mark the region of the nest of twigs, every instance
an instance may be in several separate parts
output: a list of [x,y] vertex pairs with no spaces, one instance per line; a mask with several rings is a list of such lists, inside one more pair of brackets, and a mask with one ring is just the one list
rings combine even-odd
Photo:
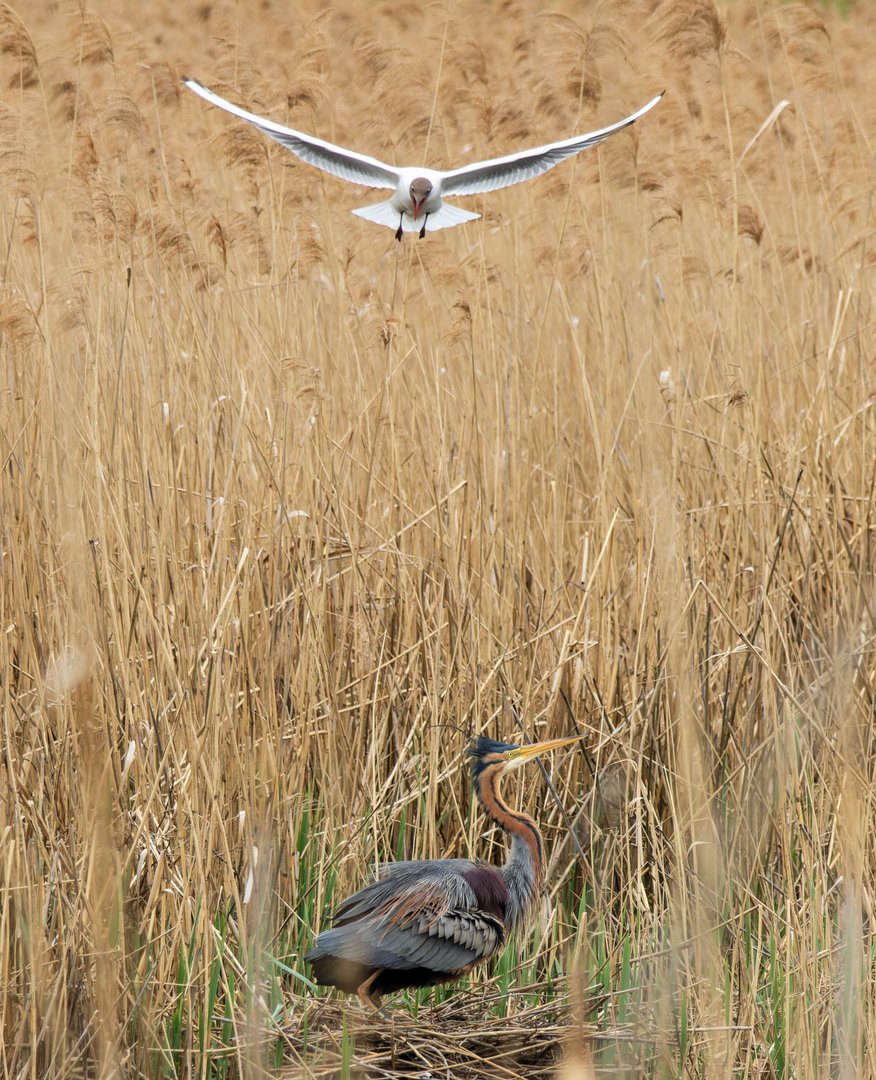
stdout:
[[314,1077],[334,1077],[342,1074],[364,1078],[414,1077],[462,1079],[554,1077],[570,1030],[568,999],[555,999],[538,1006],[518,1004],[512,991],[506,1010],[502,1010],[503,996],[493,988],[473,988],[432,1007],[421,1008],[416,1019],[398,1006],[384,1017],[367,1014],[355,1004],[333,998],[313,1004],[284,1029],[292,1068]]

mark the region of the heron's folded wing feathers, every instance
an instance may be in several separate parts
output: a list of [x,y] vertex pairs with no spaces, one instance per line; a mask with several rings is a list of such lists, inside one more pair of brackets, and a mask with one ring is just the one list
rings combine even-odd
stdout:
[[331,954],[359,963],[399,970],[425,967],[438,972],[459,971],[498,952],[505,940],[505,925],[497,915],[478,910],[477,899],[470,885],[455,866],[438,861],[432,864],[409,864],[390,877],[377,880],[347,899],[338,910],[333,928],[319,935],[314,953]]
[[384,954],[392,954],[403,967],[427,967],[433,970],[447,972],[458,971],[493,955],[501,948],[505,938],[505,925],[496,917],[485,913],[450,910],[432,923],[425,919],[402,926],[390,923],[377,923],[373,928],[375,943]]
[[335,913],[333,923],[337,925],[360,919],[384,908],[391,903],[402,905],[406,902],[404,898],[414,894],[419,889],[440,890],[444,908],[458,907],[463,910],[475,910],[478,905],[474,891],[461,872],[474,866],[466,859],[449,860],[429,860],[381,864],[378,868],[378,878],[343,901]]

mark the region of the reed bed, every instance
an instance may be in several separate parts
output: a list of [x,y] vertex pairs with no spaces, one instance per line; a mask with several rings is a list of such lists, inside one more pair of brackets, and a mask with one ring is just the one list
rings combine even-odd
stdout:
[[[0,1077],[496,1076],[810,1077],[867,1075],[876,1056],[874,813],[876,651],[874,357],[873,7],[703,1],[559,2],[262,4],[149,3],[0,7],[0,835]],[[473,854],[498,861],[504,847],[472,807],[462,749],[476,732],[509,739],[584,734],[583,748],[553,761],[557,803],[534,768],[514,796],[542,822],[551,862],[536,928],[461,986],[398,996],[386,1025],[311,984],[302,956],[339,896],[361,885],[376,860]],[[515,150],[615,121],[666,86],[666,99],[634,129],[527,185],[466,202],[483,221],[404,243],[348,213],[374,196],[322,175],[180,88],[186,73],[263,115],[389,160],[448,165]]]

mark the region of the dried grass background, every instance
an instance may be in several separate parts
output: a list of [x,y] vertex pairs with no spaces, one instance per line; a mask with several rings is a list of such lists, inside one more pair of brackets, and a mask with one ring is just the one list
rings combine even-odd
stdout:
[[[0,8],[0,1072],[1,1077],[342,1075],[529,1076],[553,1070],[569,1045],[563,1076],[859,1076],[876,1055],[873,911],[876,642],[873,262],[876,9],[702,1],[381,3],[64,3]],[[536,769],[515,786],[544,825],[552,869],[539,927],[500,968],[450,996],[400,1000],[393,1032],[364,1030],[356,1008],[310,993],[301,956],[339,894],[359,886],[375,858],[502,854],[470,808],[464,732],[518,738],[512,703],[531,738],[587,732],[584,751],[556,758],[554,779],[585,856],[581,859]],[[326,177],[179,86],[184,73],[268,117],[399,163],[459,164],[612,123],[666,86],[666,99],[636,127],[530,184],[466,201],[484,220],[404,244],[348,212],[381,196]]]

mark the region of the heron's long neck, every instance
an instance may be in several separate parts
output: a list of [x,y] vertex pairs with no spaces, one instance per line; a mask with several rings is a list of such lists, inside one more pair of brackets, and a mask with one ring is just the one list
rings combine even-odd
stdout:
[[509,908],[506,919],[512,926],[523,918],[541,889],[543,882],[543,848],[541,834],[534,820],[528,815],[511,809],[503,800],[499,788],[502,768],[484,770],[478,790],[480,800],[488,816],[511,836],[511,850],[501,871],[509,892]]

